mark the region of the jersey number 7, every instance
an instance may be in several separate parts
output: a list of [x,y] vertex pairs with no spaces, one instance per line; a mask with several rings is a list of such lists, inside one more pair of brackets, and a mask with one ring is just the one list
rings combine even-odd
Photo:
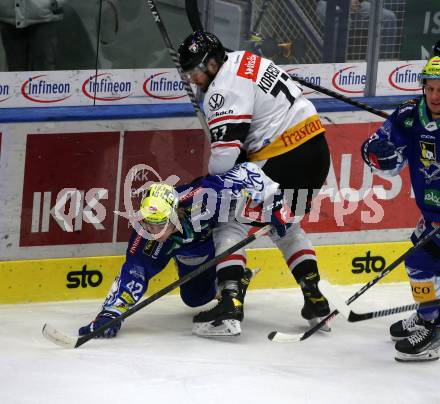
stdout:
[[282,80],[287,81],[287,80],[291,80],[289,76],[285,73],[282,73],[280,78],[275,84],[273,88],[270,93],[273,97],[275,97],[281,92],[285,93],[286,98],[290,103],[291,107],[293,105],[295,101],[295,97],[291,94],[287,86]]

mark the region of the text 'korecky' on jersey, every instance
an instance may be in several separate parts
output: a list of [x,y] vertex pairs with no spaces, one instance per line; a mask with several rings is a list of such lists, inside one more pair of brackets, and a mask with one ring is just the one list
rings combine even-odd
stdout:
[[271,64],[270,64],[263,74],[263,75],[259,82],[258,83],[258,87],[262,89],[267,94],[277,79],[280,73],[280,71],[275,65]]

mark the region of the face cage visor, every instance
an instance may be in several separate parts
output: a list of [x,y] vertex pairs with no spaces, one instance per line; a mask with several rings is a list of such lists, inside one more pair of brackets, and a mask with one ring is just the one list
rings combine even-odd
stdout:
[[186,80],[190,82],[191,82],[193,78],[202,73],[206,73],[208,70],[207,66],[202,61],[201,63],[189,70],[183,72],[183,74]]

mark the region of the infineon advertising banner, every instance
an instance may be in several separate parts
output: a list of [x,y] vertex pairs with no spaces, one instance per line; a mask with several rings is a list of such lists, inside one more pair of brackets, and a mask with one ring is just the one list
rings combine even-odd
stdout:
[[[96,72],[92,70],[41,72],[3,72],[0,78],[0,108],[23,107],[106,105],[190,103],[176,69],[121,69]],[[312,83],[332,90],[344,95],[354,97],[363,95],[366,81],[366,62],[358,63],[320,64],[283,66],[289,73]],[[377,80],[377,95],[406,95],[419,92],[418,75],[426,61],[379,61]],[[310,98],[323,98],[323,94],[304,88],[305,95]]]

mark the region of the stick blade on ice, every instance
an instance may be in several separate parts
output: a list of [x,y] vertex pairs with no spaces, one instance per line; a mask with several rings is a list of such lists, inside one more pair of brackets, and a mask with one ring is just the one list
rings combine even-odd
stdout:
[[301,338],[303,334],[295,334],[283,333],[278,331],[274,331],[270,333],[269,332],[268,338],[269,340],[282,343],[284,342],[288,343],[297,342],[301,341]]
[[77,339],[79,338],[66,335],[55,328],[49,324],[45,324],[42,329],[42,333],[44,337],[55,344],[64,348],[68,348],[72,349],[76,347]]

